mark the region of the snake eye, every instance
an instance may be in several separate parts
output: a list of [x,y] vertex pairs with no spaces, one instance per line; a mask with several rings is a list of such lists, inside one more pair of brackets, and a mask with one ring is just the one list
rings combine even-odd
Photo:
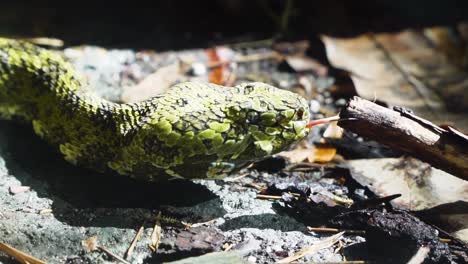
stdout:
[[299,108],[297,112],[296,112],[298,119],[302,119],[304,114],[304,109],[300,108],[300,110]]

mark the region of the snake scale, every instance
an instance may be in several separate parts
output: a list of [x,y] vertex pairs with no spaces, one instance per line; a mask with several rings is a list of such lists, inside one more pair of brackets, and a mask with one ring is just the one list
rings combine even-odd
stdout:
[[0,38],[0,114],[3,119],[13,119],[31,124],[35,133],[62,154],[65,160],[73,164],[103,172],[109,171],[147,181],[153,181],[175,177],[188,179],[203,178],[221,178],[255,161],[283,150],[306,136],[310,129],[306,126],[310,116],[307,101],[298,94],[258,82],[242,84],[234,87],[225,87],[209,83],[189,82],[176,84],[163,94],[137,103],[120,104],[103,99],[93,94],[84,78],[59,54],[27,42],[12,39]]

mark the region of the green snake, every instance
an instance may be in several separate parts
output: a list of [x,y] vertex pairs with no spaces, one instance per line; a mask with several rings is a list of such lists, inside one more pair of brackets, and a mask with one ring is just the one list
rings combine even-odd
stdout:
[[31,124],[35,133],[62,154],[65,160],[73,164],[103,172],[109,171],[139,179],[151,181],[176,177],[188,179],[203,178],[221,178],[253,162],[284,150],[307,135],[309,131],[307,125],[310,115],[307,101],[298,94],[258,82],[241,84],[234,87],[226,87],[208,83],[194,82],[178,83],[163,94],[137,103],[120,104],[95,96],[85,80],[60,54],[23,41],[0,38],[0,114],[3,119],[13,119]]

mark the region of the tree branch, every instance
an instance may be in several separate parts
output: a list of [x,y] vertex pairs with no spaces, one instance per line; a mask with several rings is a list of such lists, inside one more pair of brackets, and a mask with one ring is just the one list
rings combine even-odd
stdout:
[[450,127],[444,128],[435,125],[430,122],[415,115],[410,111],[404,108],[396,107],[392,110],[363,99],[358,97],[353,97],[348,104],[340,113],[340,119],[338,125],[361,136],[377,141],[392,148],[398,149],[424,161],[429,163],[435,167],[443,170],[465,180],[468,180],[468,137],[460,132]]

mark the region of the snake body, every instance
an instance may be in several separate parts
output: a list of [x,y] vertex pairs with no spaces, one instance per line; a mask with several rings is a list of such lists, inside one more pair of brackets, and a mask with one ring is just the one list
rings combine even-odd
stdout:
[[61,153],[68,162],[99,171],[111,171],[143,180],[152,181],[174,177],[192,178],[216,178],[223,177],[247,164],[283,150],[307,135],[308,131],[306,124],[309,119],[309,108],[306,100],[297,94],[262,83],[246,83],[231,88],[207,83],[189,82],[176,84],[165,93],[138,103],[118,104],[96,96],[90,90],[87,83],[68,62],[55,52],[22,41],[0,38],[0,114],[2,118],[20,120],[31,124],[34,132]]

